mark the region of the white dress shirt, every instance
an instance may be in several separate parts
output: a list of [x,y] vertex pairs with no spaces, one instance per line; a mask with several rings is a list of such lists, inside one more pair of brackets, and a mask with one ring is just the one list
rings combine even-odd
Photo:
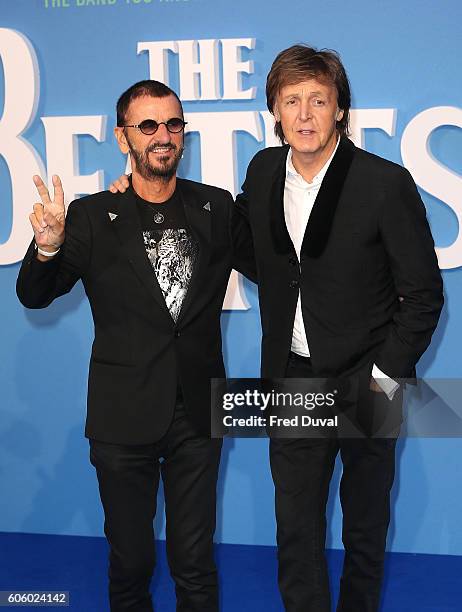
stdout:
[[[292,152],[290,148],[286,162],[286,175],[284,193],[284,213],[287,229],[294,246],[299,262],[300,260],[301,247],[310,215],[318,193],[325,175],[338,147],[339,139],[332,154],[325,164],[309,184],[295,169],[292,160]],[[301,300],[301,294],[299,290],[292,337],[291,351],[305,357],[310,357],[310,352],[302,313]],[[399,386],[397,382],[391,379],[374,364],[372,375],[386,394],[391,399]]]

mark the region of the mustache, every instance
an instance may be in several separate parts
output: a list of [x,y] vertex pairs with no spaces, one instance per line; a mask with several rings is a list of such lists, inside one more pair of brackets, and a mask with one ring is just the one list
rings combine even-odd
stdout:
[[145,153],[153,152],[154,150],[158,148],[162,148],[176,151],[177,147],[174,143],[164,144],[166,143],[153,143],[147,147],[145,151]]

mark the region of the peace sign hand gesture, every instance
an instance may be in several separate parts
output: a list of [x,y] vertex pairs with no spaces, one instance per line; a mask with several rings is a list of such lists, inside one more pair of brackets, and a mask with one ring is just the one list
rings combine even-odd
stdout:
[[[65,214],[64,195],[60,178],[56,174],[52,178],[54,190],[53,200],[51,200],[48,190],[41,178],[36,174],[33,179],[42,202],[34,204],[33,211],[29,217],[34,233],[36,243],[39,248],[45,251],[52,252],[58,250],[64,241]],[[38,258],[44,260],[47,258],[38,254]]]

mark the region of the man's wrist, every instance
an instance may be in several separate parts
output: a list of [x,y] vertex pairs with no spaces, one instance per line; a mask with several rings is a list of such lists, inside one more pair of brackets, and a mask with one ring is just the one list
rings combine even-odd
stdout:
[[371,386],[372,390],[376,391],[380,390],[384,392],[391,401],[395,393],[399,387],[399,383],[380,370],[376,364],[373,364],[371,376],[374,384]]
[[49,261],[55,257],[59,253],[61,246],[50,245],[46,245],[40,246],[35,243],[36,254],[36,258],[40,261],[44,262]]

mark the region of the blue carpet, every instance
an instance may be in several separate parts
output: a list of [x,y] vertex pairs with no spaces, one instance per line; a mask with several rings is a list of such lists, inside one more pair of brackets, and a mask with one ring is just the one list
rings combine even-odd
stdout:
[[[0,533],[0,590],[64,590],[70,592],[71,610],[77,612],[108,612],[106,589],[107,546],[104,538],[57,536]],[[387,555],[382,612],[462,612],[462,557],[452,556],[392,553]],[[273,547],[220,544],[215,549],[220,573],[222,612],[284,612],[276,584],[276,553]],[[158,561],[153,587],[156,612],[175,612],[174,591],[167,567],[164,542],[158,542]],[[337,596],[343,556],[342,551],[327,551],[334,601]],[[45,611],[57,608],[40,607]],[[21,608],[4,607],[15,611]]]

